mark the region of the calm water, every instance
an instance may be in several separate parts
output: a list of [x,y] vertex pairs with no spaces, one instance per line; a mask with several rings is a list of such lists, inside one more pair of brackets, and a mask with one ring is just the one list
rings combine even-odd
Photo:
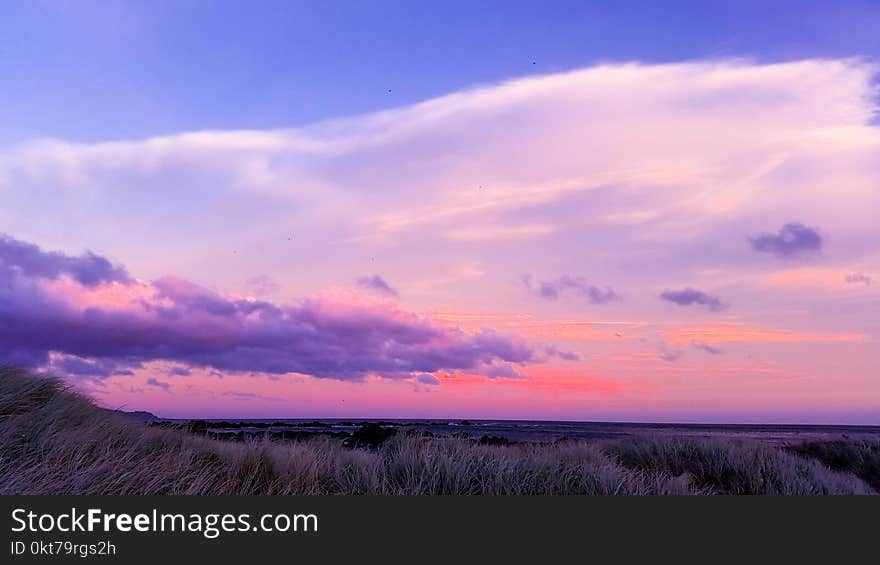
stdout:
[[[709,437],[714,436],[751,438],[776,443],[798,442],[815,439],[860,438],[880,439],[880,426],[776,425],[751,425],[665,424],[581,422],[520,421],[504,420],[414,420],[398,419],[391,421],[372,419],[269,419],[255,420],[234,420],[240,423],[229,431],[248,430],[246,423],[263,424],[283,423],[288,425],[260,429],[277,430],[287,429],[291,426],[304,431],[354,431],[364,422],[372,422],[405,430],[429,431],[437,435],[468,434],[476,439],[485,436],[500,436],[512,441],[527,441],[546,442],[564,439],[604,439],[647,434]],[[223,420],[208,420],[215,423]]]

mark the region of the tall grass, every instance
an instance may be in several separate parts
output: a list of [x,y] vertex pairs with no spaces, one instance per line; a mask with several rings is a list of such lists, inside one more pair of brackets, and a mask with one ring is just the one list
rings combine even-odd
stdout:
[[628,438],[608,446],[608,451],[627,467],[689,478],[689,483],[710,493],[754,495],[794,495],[871,494],[873,490],[857,477],[850,473],[833,471],[817,460],[799,457],[776,447],[755,441],[687,437],[647,437]]
[[820,442],[808,442],[792,447],[791,452],[804,456],[814,457],[829,467],[836,470],[851,472],[862,479],[880,493],[880,440],[835,440]]
[[70,390],[59,381],[0,368],[0,494],[567,494],[864,494],[874,490],[848,470],[834,471],[818,460],[804,457],[757,443],[648,437],[611,442],[569,442],[554,444],[481,445],[465,439],[433,438],[401,434],[391,438],[375,450],[345,448],[337,439],[321,438],[298,442],[224,442],[180,431],[149,427],[98,408],[89,399]]

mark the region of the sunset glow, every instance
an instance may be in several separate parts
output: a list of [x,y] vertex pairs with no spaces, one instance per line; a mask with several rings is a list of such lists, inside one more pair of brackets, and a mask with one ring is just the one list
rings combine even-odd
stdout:
[[[669,60],[588,57],[576,64],[542,61],[502,75],[479,75],[401,99],[407,78],[388,79],[386,103],[329,106],[325,115],[268,118],[248,128],[219,114],[205,123],[166,124],[154,130],[100,130],[79,136],[42,126],[11,133],[0,146],[0,348],[0,364],[15,364],[59,375],[107,407],[150,411],[163,417],[266,418],[375,417],[880,424],[880,128],[877,121],[878,63],[869,56],[798,54],[783,59],[706,51]],[[264,95],[299,104],[321,104],[320,99],[267,89]]]

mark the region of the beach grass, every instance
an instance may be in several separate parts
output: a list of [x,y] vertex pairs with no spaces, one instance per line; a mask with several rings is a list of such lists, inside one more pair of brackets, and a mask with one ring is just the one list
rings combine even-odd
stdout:
[[99,407],[57,379],[13,369],[0,369],[0,494],[177,495],[283,495],[296,494],[455,495],[623,495],[732,494],[813,495],[878,494],[880,470],[880,443],[869,440],[814,442],[784,448],[746,439],[677,437],[645,435],[609,440],[484,445],[470,439],[430,437],[411,433],[398,433],[374,448],[347,447],[338,438],[320,437],[294,441],[253,440],[228,442],[180,430],[145,425]]

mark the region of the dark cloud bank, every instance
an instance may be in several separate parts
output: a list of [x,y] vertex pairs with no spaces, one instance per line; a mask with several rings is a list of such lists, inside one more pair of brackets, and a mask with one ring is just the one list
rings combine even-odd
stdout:
[[[533,350],[522,341],[485,330],[475,334],[435,326],[420,317],[388,306],[349,305],[308,298],[294,305],[277,305],[265,301],[229,299],[183,279],[166,277],[149,284],[133,280],[124,269],[91,252],[78,257],[42,251],[39,247],[0,235],[0,363],[46,368],[51,356],[59,372],[96,377],[125,373],[147,362],[159,360],[179,363],[178,374],[184,373],[187,367],[206,367],[231,372],[301,373],[323,378],[358,380],[371,373],[392,378],[446,370],[482,370],[535,361]],[[115,283],[147,295],[128,307],[79,307],[51,293],[43,282],[67,276],[86,288],[94,289],[105,283]]]

